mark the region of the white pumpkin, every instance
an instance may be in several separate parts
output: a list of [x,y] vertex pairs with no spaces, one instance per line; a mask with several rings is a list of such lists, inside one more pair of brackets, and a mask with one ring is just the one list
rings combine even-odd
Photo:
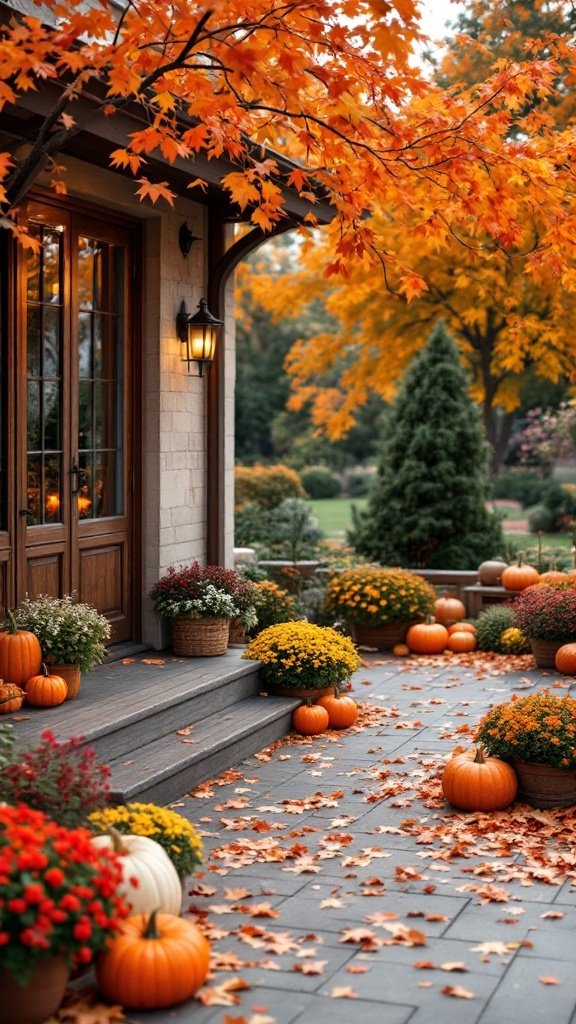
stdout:
[[[91,841],[94,846],[101,848],[110,848],[120,855],[122,862],[123,880],[119,888],[119,892],[132,909],[131,914],[151,913],[155,909],[166,914],[180,915],[182,905],[182,886],[176,869],[163,847],[151,838],[132,834],[124,835],[112,829],[111,834],[94,837]],[[131,884],[130,878],[136,878],[139,882],[137,887]]]

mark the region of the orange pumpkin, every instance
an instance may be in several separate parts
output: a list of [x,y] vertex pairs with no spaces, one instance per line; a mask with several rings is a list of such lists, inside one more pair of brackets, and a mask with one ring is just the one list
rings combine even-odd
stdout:
[[454,597],[446,596],[436,599],[434,606],[434,616],[436,621],[448,627],[457,622],[465,616],[466,612],[466,608],[462,601]]
[[476,628],[473,623],[462,621],[448,627],[448,632],[450,636],[455,632],[469,632],[474,635],[476,635]]
[[518,788],[518,781],[514,769],[507,763],[496,757],[485,756],[480,745],[477,749],[458,754],[449,761],[444,770],[442,777],[442,788],[445,798],[455,807],[461,810],[489,812],[506,808],[514,801]]
[[475,634],[469,631],[462,630],[451,633],[448,638],[447,645],[449,650],[456,653],[467,653],[475,650],[477,645],[477,640]]
[[392,654],[399,657],[404,657],[410,655],[410,650],[407,645],[402,643],[397,643],[392,649]]
[[107,1001],[137,1010],[152,1010],[170,1007],[186,1001],[202,986],[208,974],[210,955],[209,943],[200,930],[186,918],[156,912],[132,916],[120,924],[120,932],[99,956],[96,963],[96,977],[98,985]]
[[59,676],[49,674],[46,665],[42,664],[42,672],[29,678],[25,687],[28,703],[33,706],[42,707],[50,707],[59,705],[65,701],[68,693],[67,683]]
[[524,564],[520,555],[517,564],[509,566],[503,570],[501,578],[502,585],[506,590],[518,592],[523,590],[532,585],[538,584],[540,580],[540,576],[538,572],[534,567]]
[[448,630],[444,625],[434,622],[416,623],[410,627],[407,634],[406,641],[407,645],[412,652],[422,654],[436,654],[441,653],[445,650],[448,639]]
[[0,680],[0,714],[10,714],[18,711],[22,706],[25,696],[23,690],[13,684],[5,683]]
[[22,687],[29,678],[40,671],[42,660],[40,643],[34,634],[26,630],[19,630],[13,613],[9,610],[6,615],[8,623],[7,629],[0,631],[0,677],[6,682]]
[[340,729],[347,728],[354,724],[358,715],[358,708],[356,702],[349,696],[337,694],[333,696],[328,695],[320,698],[316,703],[316,706],[321,705],[328,713],[329,718],[328,725],[329,728]]
[[560,647],[556,653],[555,658],[555,664],[558,671],[567,675],[576,675],[576,643],[569,643]]
[[327,710],[319,704],[313,704],[309,702],[298,707],[294,712],[292,718],[292,724],[295,731],[303,735],[317,735],[322,733],[328,728],[329,722],[329,715]]
[[556,570],[550,570],[540,575],[539,583],[545,585],[553,583],[560,583],[568,585],[575,583],[570,579],[569,574]]

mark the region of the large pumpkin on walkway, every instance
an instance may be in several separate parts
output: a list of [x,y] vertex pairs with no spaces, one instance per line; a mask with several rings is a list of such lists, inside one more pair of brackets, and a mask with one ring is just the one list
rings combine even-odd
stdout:
[[40,672],[42,661],[42,654],[40,644],[36,636],[29,631],[18,629],[13,612],[7,612],[7,629],[0,631],[0,677],[7,683],[12,683],[20,687],[24,686],[28,679]]
[[576,643],[569,643],[560,647],[556,653],[555,658],[555,665],[558,671],[567,675],[576,675]]
[[446,649],[448,638],[448,631],[446,627],[440,623],[426,622],[415,624],[409,628],[406,638],[407,645],[412,652],[422,654],[436,654],[441,653]]
[[131,917],[121,923],[120,933],[108,945],[107,949],[99,955],[96,965],[96,977],[98,985],[107,1001],[136,1010],[153,1010],[171,1007],[187,1000],[203,985],[208,973],[210,957],[210,947],[206,938],[193,923],[183,918],[168,914],[159,914],[155,911],[150,915],[144,914]]
[[505,809],[514,801],[518,788],[518,781],[514,769],[507,763],[496,757],[485,756],[480,746],[475,750],[467,751],[453,757],[445,767],[442,778],[442,788],[445,798],[455,807],[461,810],[488,812]]

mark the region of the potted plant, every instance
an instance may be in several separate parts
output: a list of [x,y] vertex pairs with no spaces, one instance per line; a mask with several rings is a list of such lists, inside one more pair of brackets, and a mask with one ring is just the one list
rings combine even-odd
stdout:
[[352,641],[331,627],[320,626],[301,620],[269,626],[252,639],[243,654],[243,658],[260,661],[260,672],[263,682],[275,692],[282,695],[317,696],[340,688],[361,663]]
[[554,583],[536,585],[525,590],[515,599],[513,606],[513,623],[529,640],[538,667],[549,668],[555,667],[555,656],[558,649],[564,644],[576,640],[576,589],[573,578],[568,577],[567,583]]
[[3,1024],[40,1024],[59,1007],[72,966],[88,964],[119,929],[122,919],[128,915],[128,907],[115,893],[123,875],[120,860],[112,853],[95,849],[91,842],[91,833],[84,829],[67,829],[25,805],[10,806],[0,804],[0,875],[2,879],[2,910],[0,916],[0,983]]
[[391,648],[404,640],[410,625],[433,614],[436,596],[434,590],[422,577],[403,569],[364,565],[333,574],[328,581],[326,599],[326,609],[337,618],[346,622],[356,643],[375,647],[382,650]]
[[106,655],[105,642],[109,639],[111,630],[109,621],[92,606],[75,600],[75,596],[71,594],[60,598],[44,595],[24,599],[16,611],[14,617],[19,628],[27,630],[36,635],[40,643],[44,661],[50,665],[51,671],[65,679],[68,689],[67,699],[71,699],[77,695],[82,673],[87,672],[102,661]]
[[568,696],[560,696],[545,689],[528,696],[518,697],[515,693],[509,700],[495,706],[483,717],[474,734],[474,740],[481,743],[488,754],[496,756],[512,764],[519,776],[519,799],[538,807],[567,806],[576,803],[576,700]]
[[91,746],[83,746],[80,736],[58,741],[51,730],[43,730],[40,744],[33,747],[25,746],[5,725],[0,733],[0,802],[16,804],[21,802],[34,809],[41,811],[59,824],[68,828],[87,827],[90,814],[108,804],[110,799],[110,767],[99,760],[97,753]]
[[89,826],[98,833],[107,832],[112,828],[123,834],[144,836],[157,842],[166,852],[173,864],[181,880],[192,874],[203,858],[203,845],[200,836],[190,821],[174,810],[151,803],[135,803],[116,806],[110,806],[93,812],[89,819]]
[[228,645],[230,620],[238,617],[242,612],[242,596],[247,582],[236,571],[214,565],[202,566],[196,561],[188,566],[169,566],[164,576],[159,579],[149,593],[157,612],[172,622],[172,649],[177,656],[211,656],[225,653]]

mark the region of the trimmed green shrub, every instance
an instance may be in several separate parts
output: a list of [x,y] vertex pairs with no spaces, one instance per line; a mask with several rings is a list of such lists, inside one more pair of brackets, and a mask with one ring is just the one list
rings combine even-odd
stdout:
[[340,478],[325,466],[314,466],[303,470],[300,475],[302,484],[309,497],[314,500],[334,498],[340,494],[341,490]]
[[548,483],[538,474],[528,470],[512,469],[499,474],[493,483],[492,499],[505,499],[519,501],[524,508],[539,504]]
[[346,490],[349,496],[353,498],[360,497],[364,497],[369,494],[370,487],[374,478],[374,473],[364,470],[358,469],[349,471],[346,475]]
[[553,512],[543,504],[538,504],[526,510],[529,531],[532,533],[544,532],[545,533],[551,533],[555,531],[555,518]]
[[469,396],[470,382],[461,364],[458,351],[443,325],[439,324],[433,330],[427,343],[410,364],[387,419],[378,472],[370,492],[366,510],[357,516],[350,538],[359,554],[385,565],[400,565],[411,569],[425,568],[470,570],[500,549],[503,538],[499,521],[486,507],[488,492],[488,447],[484,439],[477,406]]
[[502,634],[514,626],[514,617],[512,607],[507,605],[493,605],[481,613],[476,623],[476,632],[478,649],[486,652],[507,653],[506,646],[502,644]]
[[235,504],[237,509],[249,504],[254,504],[264,509],[271,509],[277,507],[284,500],[290,498],[305,498],[306,496],[299,474],[295,470],[281,464],[271,466],[256,465],[251,467],[239,466],[235,467]]

